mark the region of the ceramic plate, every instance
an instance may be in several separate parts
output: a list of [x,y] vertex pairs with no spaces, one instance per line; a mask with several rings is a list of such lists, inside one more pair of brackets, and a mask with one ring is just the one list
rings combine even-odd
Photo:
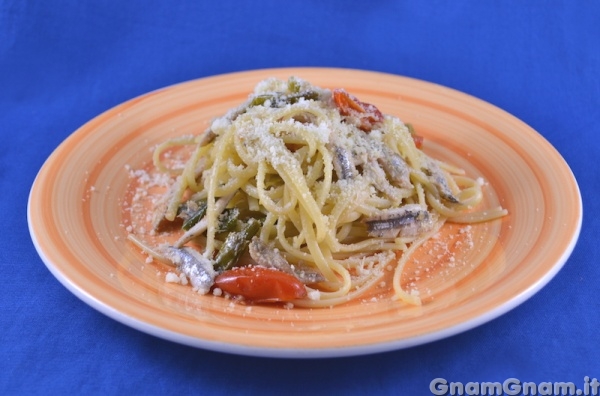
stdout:
[[[195,80],[152,92],[117,106],[85,124],[58,147],[42,167],[32,187],[28,207],[28,219],[32,239],[43,261],[57,279],[84,302],[115,320],[155,336],[196,347],[238,354],[278,357],[328,357],[366,354],[408,347],[447,337],[474,327],[507,312],[540,290],[562,267],[574,247],[580,230],[582,215],[581,195],[572,173],[560,154],[538,133],[509,114],[481,100],[438,85],[399,76],[346,69],[294,68],[251,71]],[[403,282],[420,291],[425,304],[413,308],[385,298],[365,298],[329,309],[286,309],[280,306],[244,306],[219,297],[197,295],[189,287],[165,282],[165,268],[146,262],[140,252],[126,240],[129,217],[126,207],[131,180],[127,170],[145,167],[151,159],[151,148],[170,137],[198,133],[207,127],[211,119],[242,102],[257,82],[268,77],[286,78],[293,74],[325,88],[344,87],[363,101],[375,104],[380,110],[412,123],[425,139],[424,150],[435,157],[464,168],[469,175],[485,180],[485,205],[491,207],[501,204],[510,214],[501,220],[469,227],[446,225],[439,237],[422,247],[405,272]]]

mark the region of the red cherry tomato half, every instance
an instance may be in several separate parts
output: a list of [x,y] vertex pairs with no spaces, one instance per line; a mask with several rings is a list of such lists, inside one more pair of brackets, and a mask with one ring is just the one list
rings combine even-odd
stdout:
[[413,134],[412,137],[416,147],[420,149],[422,148],[424,139],[423,137],[419,135]]
[[256,266],[249,267],[239,267],[225,271],[217,276],[215,280],[215,286],[227,293],[232,295],[244,297],[245,300],[256,302],[288,302],[306,297],[307,293],[306,289],[303,283],[294,276],[275,269]]
[[347,92],[343,89],[335,89],[333,92],[333,99],[341,114],[345,116],[351,116],[357,119],[357,127],[366,132],[371,131],[375,125],[384,119],[383,115],[376,106],[368,103],[362,102],[352,95]]

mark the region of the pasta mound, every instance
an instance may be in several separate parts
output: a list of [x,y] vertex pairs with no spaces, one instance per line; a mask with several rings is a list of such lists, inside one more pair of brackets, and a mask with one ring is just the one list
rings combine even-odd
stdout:
[[[215,289],[236,295],[224,280],[224,274],[247,265],[273,267],[299,282],[302,293],[284,297],[279,295],[255,298],[252,291],[240,294],[250,301],[290,301],[299,306],[322,307],[344,303],[359,296],[379,281],[386,266],[393,265],[395,269],[393,280],[394,298],[410,304],[421,304],[419,296],[403,290],[400,280],[404,266],[416,248],[437,232],[446,221],[471,223],[492,220],[507,214],[502,208],[479,213],[471,210],[482,201],[481,183],[464,175],[462,171],[429,157],[421,150],[422,138],[410,126],[394,116],[382,114],[373,104],[365,103],[342,89],[321,89],[295,76],[287,80],[269,79],[260,82],[245,102],[213,121],[209,129],[198,136],[172,139],[159,146],[153,155],[156,167],[166,172],[172,171],[163,162],[164,153],[175,146],[190,145],[193,151],[182,170],[176,171],[176,179],[157,207],[154,224],[156,231],[183,224],[180,239],[172,246],[149,247],[132,234],[130,239],[157,258],[174,265],[191,280],[192,285],[204,294]],[[202,247],[199,251],[188,246],[190,242]]]

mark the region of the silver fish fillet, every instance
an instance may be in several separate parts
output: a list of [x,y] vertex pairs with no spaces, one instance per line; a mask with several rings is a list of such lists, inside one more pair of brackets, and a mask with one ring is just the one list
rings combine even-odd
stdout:
[[212,261],[204,257],[198,252],[191,248],[178,248],[171,246],[165,246],[158,249],[159,253],[172,263],[184,274],[188,277],[193,288],[202,294],[207,294],[214,283],[214,280],[217,274],[213,267]]
[[305,284],[311,284],[324,281],[326,279],[319,272],[309,267],[293,266],[283,257],[279,251],[269,246],[257,237],[254,237],[249,246],[249,252],[254,261],[261,266],[269,268],[274,268],[295,276],[302,282]]
[[386,237],[390,238],[401,237],[416,237],[425,233],[432,229],[435,222],[429,212],[417,204],[410,204],[397,209],[392,209],[384,211],[378,215],[369,217],[365,221],[369,235],[375,237]]

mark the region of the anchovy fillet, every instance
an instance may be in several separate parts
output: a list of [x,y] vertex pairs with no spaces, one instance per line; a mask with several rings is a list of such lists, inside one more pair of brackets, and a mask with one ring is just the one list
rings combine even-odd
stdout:
[[333,166],[338,178],[344,180],[353,178],[357,172],[354,164],[352,160],[351,155],[347,150],[342,147],[338,145],[332,145],[331,149],[333,152]]
[[365,220],[367,226],[367,230],[370,236],[381,237],[416,237],[430,230],[433,226],[434,222],[431,215],[419,205],[415,204],[411,204],[397,209],[388,210]]
[[388,176],[390,181],[399,187],[404,188],[409,188],[412,186],[410,180],[410,170],[404,159],[396,153],[390,150],[385,150],[384,156],[379,158],[378,161],[381,166]]
[[459,199],[455,197],[451,190],[441,169],[435,161],[430,159],[427,163],[427,167],[424,172],[429,176],[430,180],[437,190],[441,198],[449,202],[454,203],[460,203]]
[[158,249],[161,254],[174,265],[184,274],[188,277],[194,289],[203,294],[207,294],[214,283],[214,280],[217,275],[210,260],[209,260],[191,248],[178,248],[171,246],[165,246]]
[[311,284],[324,281],[325,279],[320,273],[309,267],[293,266],[283,257],[279,251],[269,246],[255,236],[252,240],[249,246],[249,252],[254,261],[259,265],[269,268],[274,268],[295,276],[302,282],[305,284]]

